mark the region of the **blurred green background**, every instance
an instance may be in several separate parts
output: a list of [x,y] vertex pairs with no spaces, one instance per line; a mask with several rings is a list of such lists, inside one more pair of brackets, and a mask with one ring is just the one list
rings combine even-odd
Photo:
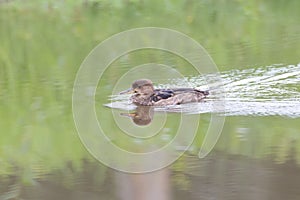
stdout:
[[[169,28],[186,34],[200,43],[209,53],[221,71],[250,68],[281,63],[286,64],[297,64],[300,60],[300,28],[299,24],[300,14],[300,0],[257,0],[253,1],[241,0],[173,0],[155,1],[135,0],[117,0],[113,1],[103,0],[66,0],[62,1],[50,0],[35,0],[26,1],[18,0],[10,1],[0,1],[0,149],[0,183],[10,181],[12,176],[21,184],[34,184],[36,179],[46,178],[50,174],[60,174],[59,178],[66,187],[75,184],[77,176],[87,169],[86,163],[97,163],[87,152],[78,138],[72,116],[72,88],[76,73],[87,54],[99,43],[114,34],[133,28],[151,26]],[[296,152],[296,160],[300,164],[299,120],[277,117],[228,117],[222,137],[217,148],[232,154],[246,155],[254,158],[271,156],[276,162],[283,163],[287,160],[287,156],[291,151]],[[245,126],[253,128],[252,140],[247,142],[241,141],[234,137],[237,128]],[[109,77],[105,82],[108,93],[119,76],[118,70],[112,70]],[[104,182],[106,168],[99,164],[94,182]],[[107,103],[107,96],[101,96],[99,104]],[[184,170],[184,166],[177,164],[176,169]],[[182,178],[177,178],[177,182],[185,182]]]

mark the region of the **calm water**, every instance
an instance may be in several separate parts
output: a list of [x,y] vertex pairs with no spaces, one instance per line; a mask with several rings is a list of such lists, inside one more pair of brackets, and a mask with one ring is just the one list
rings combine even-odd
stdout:
[[[49,0],[47,4],[33,2],[26,4],[18,2],[0,3],[0,96],[0,199],[175,199],[299,199],[300,173],[300,86],[300,52],[299,1],[257,1],[253,2],[235,1],[182,1],[178,2],[106,1],[83,2],[78,0],[68,5]],[[183,155],[175,162],[160,170],[149,173],[136,174],[124,173],[110,168],[94,159],[104,154],[116,165],[126,162],[135,166],[140,165],[153,166],[167,158],[150,158],[141,164],[139,160],[131,160],[118,155],[106,148],[100,136],[88,131],[79,137],[73,121],[72,104],[73,83],[80,65],[93,47],[113,34],[132,28],[145,26],[165,27],[185,33],[203,45],[219,68],[219,74],[200,74],[186,61],[170,53],[152,50],[143,50],[124,55],[114,61],[104,73],[96,89],[87,87],[87,95],[96,90],[95,105],[98,121],[111,143],[129,151],[144,152],[162,147],[175,138],[182,117],[188,122],[181,133],[186,132],[171,145],[167,157]],[[120,90],[128,88],[133,80],[146,77],[152,79],[156,87],[193,87],[209,89],[212,94],[202,103],[146,110],[138,109],[129,103],[127,95],[116,95]],[[224,126],[215,146],[213,141],[204,139],[212,116],[225,118]],[[205,158],[200,159],[198,155],[203,144],[215,147]],[[146,113],[145,118],[136,120],[128,115],[135,112]],[[205,81],[218,75],[222,81]],[[80,138],[91,145],[88,150]],[[146,63],[158,63],[163,65],[142,65]],[[191,134],[197,124],[195,135]],[[91,123],[87,117],[84,122]]]

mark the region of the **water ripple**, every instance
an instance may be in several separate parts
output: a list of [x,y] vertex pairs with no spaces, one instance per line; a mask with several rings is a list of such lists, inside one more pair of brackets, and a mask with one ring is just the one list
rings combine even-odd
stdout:
[[[190,77],[184,79],[178,79],[170,80],[168,85],[156,85],[156,87],[161,88],[191,87],[200,88],[210,88],[211,94],[204,102],[188,104],[176,106],[171,106],[160,108],[156,108],[157,111],[178,112],[182,112],[191,114],[208,113],[216,113],[227,116],[266,116],[275,115],[295,118],[300,116],[300,64],[296,65],[288,65],[276,64],[276,65],[239,70],[232,70],[223,72],[219,74],[223,82],[211,82],[207,84],[206,80],[216,75],[210,74],[204,76]],[[129,110],[136,108],[128,102],[128,96],[120,95],[115,95],[111,97],[112,103],[105,105],[113,108]],[[220,93],[225,93],[224,102],[220,98]],[[223,90],[219,90],[222,85]]]

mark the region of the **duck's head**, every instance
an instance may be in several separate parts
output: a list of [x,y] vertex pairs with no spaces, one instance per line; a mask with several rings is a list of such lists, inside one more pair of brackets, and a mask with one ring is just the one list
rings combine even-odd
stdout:
[[133,81],[132,88],[131,88],[127,90],[120,92],[120,94],[134,94],[136,96],[151,96],[154,92],[153,84],[151,80],[147,79],[139,79],[134,82]]

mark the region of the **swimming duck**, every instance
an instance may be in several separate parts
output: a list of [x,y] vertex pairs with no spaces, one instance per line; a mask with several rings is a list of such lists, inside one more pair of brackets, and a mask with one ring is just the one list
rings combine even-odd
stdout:
[[130,99],[135,105],[142,106],[158,106],[177,105],[187,103],[195,102],[199,102],[206,97],[210,93],[207,91],[202,91],[197,89],[191,88],[186,88],[164,89],[154,89],[152,81],[148,79],[141,79],[134,81],[131,88],[119,93],[122,94],[133,94]]

